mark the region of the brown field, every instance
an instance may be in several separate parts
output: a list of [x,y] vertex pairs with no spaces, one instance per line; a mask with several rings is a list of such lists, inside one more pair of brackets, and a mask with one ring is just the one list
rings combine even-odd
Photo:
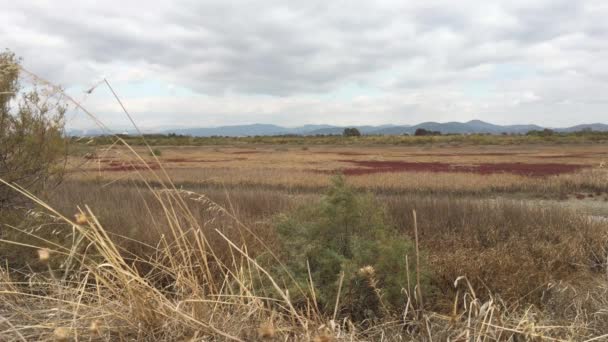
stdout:
[[286,189],[308,189],[315,191],[328,185],[331,174],[344,174],[355,187],[382,192],[452,192],[466,194],[493,193],[525,193],[557,199],[576,196],[580,192],[606,192],[605,169],[600,167],[603,161],[608,160],[608,151],[603,145],[513,146],[439,147],[354,146],[350,147],[320,146],[310,147],[274,145],[249,147],[218,146],[214,147],[159,147],[161,154],[157,159],[143,147],[135,147],[142,159],[135,158],[131,152],[123,148],[99,148],[83,157],[73,156],[70,161],[70,179],[95,180],[103,183],[136,180],[158,181],[157,171],[162,167],[176,184],[199,184],[229,187],[249,186]]
[[[166,340],[214,337],[218,340],[260,340],[260,330],[270,321],[276,328],[274,340],[353,341],[384,340],[467,340],[491,341],[558,340],[597,340],[608,335],[606,268],[608,239],[608,169],[603,166],[608,154],[604,145],[537,145],[524,146],[417,147],[377,146],[290,146],[286,145],[190,147],[160,146],[150,150],[143,147],[87,147],[69,157],[67,177],[62,184],[41,196],[56,211],[32,210],[15,219],[1,239],[16,241],[18,248],[5,248],[16,280],[10,280],[0,266],[0,277],[7,284],[34,284],[42,289],[30,296],[9,298],[0,307],[0,314],[19,324],[25,335],[52,339],[53,329],[47,328],[48,314],[58,311],[57,321],[83,336],[90,336],[90,320],[102,322],[105,340],[138,340],[142,336]],[[254,263],[271,253],[284,254],[277,232],[277,220],[301,206],[317,202],[331,183],[332,174],[344,174],[349,185],[375,196],[396,235],[419,241],[420,252],[407,257],[423,257],[429,277],[423,296],[412,292],[410,284],[403,284],[403,296],[409,303],[405,311],[358,323],[336,312],[340,324],[309,304],[292,310],[289,297],[269,298],[254,285],[263,270]],[[93,259],[93,264],[82,262],[80,273],[82,286],[57,285],[56,275],[72,254]],[[54,251],[55,263],[39,263],[35,249],[21,247],[44,247]],[[83,224],[63,222],[81,209],[89,217]],[[102,282],[87,289],[90,273]],[[88,245],[75,243],[77,236],[87,237]],[[19,293],[13,287],[3,293]]]
[[[319,197],[330,183],[332,174],[344,174],[349,184],[359,189],[373,191],[385,206],[396,226],[409,236],[412,231],[410,211],[418,210],[424,246],[445,283],[438,285],[442,293],[436,297],[437,309],[445,309],[454,294],[446,283],[466,273],[477,291],[499,293],[502,298],[513,300],[525,295],[527,303],[539,303],[543,283],[552,279],[563,281],[584,280],[590,275],[569,269],[567,258],[583,260],[586,252],[573,247],[585,240],[598,238],[596,248],[601,248],[603,222],[590,222],[587,216],[608,217],[608,170],[600,165],[608,158],[608,150],[600,145],[441,147],[316,146],[312,147],[274,145],[249,147],[220,146],[212,147],[159,147],[160,156],[156,157],[143,147],[135,147],[139,160],[126,148],[101,148],[83,157],[72,156],[68,181],[49,201],[66,210],[75,203],[87,204],[100,210],[96,213],[110,232],[127,237],[128,251],[141,249],[129,241],[144,241],[153,246],[164,233],[163,228],[143,234],[147,227],[156,226],[163,218],[141,205],[139,190],[146,184],[156,188],[168,186],[170,179],[175,187],[201,194],[224,207],[271,246],[278,246],[272,218]],[[223,231],[232,238],[241,239],[230,223],[220,220]],[[245,239],[251,253],[262,250],[255,239]],[[204,212],[195,211],[201,224],[206,220]],[[470,261],[484,259],[483,266]],[[565,251],[581,255],[560,255]],[[555,260],[544,266],[543,260]],[[116,215],[122,210],[129,215]],[[561,238],[549,238],[557,233]]]

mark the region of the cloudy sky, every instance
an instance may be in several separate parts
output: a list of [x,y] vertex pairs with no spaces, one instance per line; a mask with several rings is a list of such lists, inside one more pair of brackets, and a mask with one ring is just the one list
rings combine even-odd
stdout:
[[[131,1],[81,1],[0,0],[0,44],[22,56],[25,68],[64,87],[106,123],[116,128],[128,125],[106,88],[98,87],[90,96],[83,92],[104,77],[110,81],[141,127],[208,126],[254,123],[271,123],[290,126],[312,123],[349,125],[360,124],[411,124],[426,121],[462,121],[480,119],[496,123],[534,123],[549,126],[608,121],[608,0],[534,0],[476,1],[472,0],[318,1]],[[70,113],[71,127],[86,127],[92,125],[78,113]]]

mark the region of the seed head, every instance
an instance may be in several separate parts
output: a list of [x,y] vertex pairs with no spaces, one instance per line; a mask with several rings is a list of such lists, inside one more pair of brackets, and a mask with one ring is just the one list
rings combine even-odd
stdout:
[[68,328],[63,327],[59,327],[55,329],[53,333],[53,337],[55,341],[62,342],[68,341],[70,334],[70,332]]
[[50,252],[48,249],[44,248],[42,249],[40,249],[37,251],[39,259],[42,262],[48,262],[48,261],[50,257]]
[[100,324],[102,323],[98,320],[93,320],[90,325],[89,330],[92,334],[96,335],[100,335],[100,331],[101,329]]
[[360,268],[358,272],[361,277],[368,278],[373,278],[375,275],[375,270],[372,265],[368,265],[361,268]]
[[276,331],[271,321],[268,321],[261,324],[258,329],[258,337],[261,339],[270,339],[274,337],[276,333]]
[[324,333],[317,336],[313,339],[313,342],[331,342],[335,341],[334,337],[326,333]]
[[86,224],[88,221],[88,219],[86,215],[82,213],[79,213],[75,214],[75,220],[77,224],[82,225]]

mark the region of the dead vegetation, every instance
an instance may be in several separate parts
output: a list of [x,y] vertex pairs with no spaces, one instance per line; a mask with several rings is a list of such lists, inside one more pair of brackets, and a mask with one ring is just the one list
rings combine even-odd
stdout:
[[[492,340],[547,338],[565,340],[581,340],[605,334],[608,323],[605,311],[605,269],[606,223],[590,221],[574,212],[499,201],[493,202],[466,199],[410,195],[381,197],[393,225],[404,235],[414,238],[412,210],[417,210],[420,247],[428,259],[432,280],[426,293],[424,311],[415,294],[404,292],[405,305],[401,314],[394,314],[372,325],[321,314],[314,305],[295,310],[287,293],[272,299],[272,306],[255,285],[257,278],[269,276],[256,261],[260,254],[279,251],[271,217],[299,204],[315,201],[315,194],[288,195],[279,191],[242,190],[238,192],[210,191],[205,195],[187,191],[143,189],[116,184],[101,188],[89,183],[68,182],[48,199],[59,211],[44,207],[39,211],[31,211],[28,218],[3,235],[3,249],[19,251],[12,258],[13,273],[3,270],[2,311],[4,335],[13,338],[21,335],[26,339],[56,339],[57,329],[71,338],[96,337],[103,340],[201,338],[215,336],[224,339],[286,338],[312,340],[318,336],[329,336],[336,340],[367,340],[393,337],[441,340],[469,335]],[[72,219],[60,213],[85,204],[99,208],[98,214],[85,210]],[[26,260],[19,268],[15,260]],[[275,284],[284,291],[284,285]]]
[[[161,161],[164,169],[169,172],[174,183],[188,188],[201,186],[224,187],[231,189],[252,188],[278,190],[320,192],[330,184],[328,175],[341,173],[348,175],[349,181],[355,187],[381,194],[401,194],[405,193],[471,195],[482,195],[486,196],[522,194],[528,197],[542,197],[550,199],[562,199],[580,192],[607,193],[608,169],[599,167],[602,160],[608,156],[604,150],[595,145],[584,147],[570,145],[557,148],[552,146],[535,147],[527,146],[517,150],[512,147],[460,148],[441,147],[424,149],[407,147],[391,147],[383,148],[364,146],[351,150],[333,146],[317,147],[305,150],[291,148],[286,152],[277,152],[270,146],[257,147],[253,152],[230,146],[225,146],[218,148],[164,147]],[[140,169],[147,167],[142,162],[129,156],[129,150],[113,146],[108,151],[107,147],[98,148],[94,158],[71,157],[70,178],[108,183],[145,179],[150,182],[155,183],[155,173]],[[146,161],[151,168],[159,168],[158,161],[146,156]],[[563,156],[558,164],[547,156]],[[139,147],[136,152],[141,154],[145,152]],[[344,159],[345,152],[350,158]],[[240,157],[233,158],[236,152]]]

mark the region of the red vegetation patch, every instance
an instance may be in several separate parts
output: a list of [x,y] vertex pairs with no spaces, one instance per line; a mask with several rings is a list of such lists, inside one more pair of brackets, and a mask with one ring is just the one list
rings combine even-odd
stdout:
[[[97,162],[104,164],[99,168],[94,168],[91,170],[100,171],[125,171],[148,170],[155,170],[160,168],[160,164],[156,162],[150,162],[144,163],[137,161],[132,162],[107,159],[97,159]],[[236,158],[216,160],[195,159],[179,158],[169,158],[162,161],[162,165],[173,163],[207,163],[226,162],[242,160],[246,160],[248,158],[239,157],[241,158]]]
[[473,157],[480,156],[478,157],[489,156],[512,156],[522,154],[518,152],[489,152],[487,153],[407,153],[402,156],[409,157],[454,157],[469,156]]
[[564,164],[539,164],[517,163],[485,163],[465,165],[448,163],[430,162],[379,161],[339,160],[342,162],[346,162],[360,166],[357,168],[348,168],[340,170],[344,175],[360,175],[377,173],[396,172],[467,172],[479,174],[492,174],[507,173],[528,176],[548,176],[575,172],[589,166],[584,165]]
[[568,154],[546,155],[540,155],[536,156],[537,158],[550,159],[571,158],[596,158],[600,156],[604,155],[604,153],[570,153],[572,154]]
[[194,159],[180,158],[170,158],[162,160],[165,162],[198,162],[198,161]]
[[246,158],[234,158],[230,159],[212,160],[198,159],[176,158],[167,158],[169,159],[164,159],[163,162],[172,163],[201,163],[222,162],[227,162],[239,160],[246,160]]
[[360,156],[371,155],[368,153],[357,152],[347,151],[339,151],[335,152],[327,151],[319,151],[314,153],[321,154],[330,154],[346,156]]
[[252,154],[261,153],[261,151],[234,151],[236,152],[232,152],[232,154]]
[[97,155],[88,153],[89,154],[84,155],[84,157],[83,158],[87,160],[93,160],[103,162],[109,162],[115,158],[115,157],[110,156],[106,156],[102,157]]
[[[151,169],[155,170],[160,168],[160,164],[156,162],[148,162],[147,164],[138,162],[134,163],[132,162],[128,162],[112,160],[99,160],[107,164],[99,169],[94,170],[109,171],[124,171],[147,170]],[[240,160],[244,160],[247,158],[237,158],[217,160],[191,159],[181,158],[172,158],[163,160],[163,164],[166,163],[204,163],[227,162]]]
[[145,164],[143,163],[129,163],[125,162],[123,163],[114,161],[110,163],[109,162],[109,166],[102,167],[99,171],[126,171],[147,170],[151,170],[149,169],[155,170],[160,168],[159,164],[154,162]]

